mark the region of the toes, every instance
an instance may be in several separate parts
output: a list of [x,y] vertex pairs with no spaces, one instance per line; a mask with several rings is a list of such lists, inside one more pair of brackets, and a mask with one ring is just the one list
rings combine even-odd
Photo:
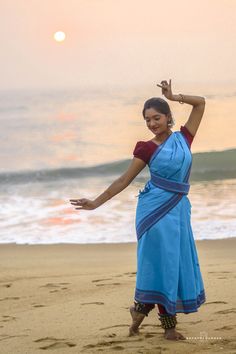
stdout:
[[186,339],[182,334],[178,333],[178,338],[181,340],[185,340]]

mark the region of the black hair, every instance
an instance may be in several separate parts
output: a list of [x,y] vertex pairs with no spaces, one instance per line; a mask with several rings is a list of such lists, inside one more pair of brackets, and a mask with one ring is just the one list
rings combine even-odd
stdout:
[[174,120],[168,103],[164,99],[157,97],[152,97],[145,102],[144,105],[142,113],[144,118],[145,118],[145,110],[151,108],[152,108],[161,113],[167,115],[168,113],[170,117],[171,127],[174,125]]

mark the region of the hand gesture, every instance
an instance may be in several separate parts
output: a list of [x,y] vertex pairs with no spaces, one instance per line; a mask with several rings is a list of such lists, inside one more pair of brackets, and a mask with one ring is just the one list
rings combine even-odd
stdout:
[[71,204],[75,206],[80,206],[74,209],[81,210],[79,209],[91,210],[95,209],[97,207],[95,203],[94,202],[94,201],[84,198],[80,199],[70,199]]
[[162,93],[167,99],[172,100],[173,98],[173,96],[171,86],[171,79],[170,79],[168,84],[166,80],[161,81],[161,84],[163,85],[157,84],[158,87],[162,88]]

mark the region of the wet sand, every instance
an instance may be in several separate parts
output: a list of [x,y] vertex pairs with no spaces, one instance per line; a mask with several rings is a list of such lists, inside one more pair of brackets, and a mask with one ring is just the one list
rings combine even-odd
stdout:
[[157,307],[152,311],[140,327],[140,336],[128,337],[128,328],[131,321],[128,308],[133,302],[136,271],[136,243],[83,245],[73,244],[45,245],[24,245],[6,244],[0,246],[0,265],[1,269],[0,288],[0,353],[5,354],[41,353],[48,350],[53,350],[57,353],[115,353],[120,352],[133,354],[138,353],[197,353],[236,353],[236,329],[235,270],[236,266],[235,255],[236,238],[222,240],[198,241],[196,243],[207,299],[197,312],[187,315],[177,314],[178,321],[177,330],[188,338],[183,341],[170,341],[165,339],[157,315]]

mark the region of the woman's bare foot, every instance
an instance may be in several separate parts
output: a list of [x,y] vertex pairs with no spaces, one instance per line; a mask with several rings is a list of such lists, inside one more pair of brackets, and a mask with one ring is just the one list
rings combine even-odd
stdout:
[[175,328],[171,328],[169,329],[165,329],[165,331],[164,335],[166,339],[171,340],[185,340],[186,338],[180,333],[175,330]]
[[145,315],[136,311],[135,310],[134,306],[131,306],[130,309],[130,313],[133,321],[130,327],[129,328],[129,336],[139,335],[139,330],[138,328],[139,326],[142,322],[145,317]]

